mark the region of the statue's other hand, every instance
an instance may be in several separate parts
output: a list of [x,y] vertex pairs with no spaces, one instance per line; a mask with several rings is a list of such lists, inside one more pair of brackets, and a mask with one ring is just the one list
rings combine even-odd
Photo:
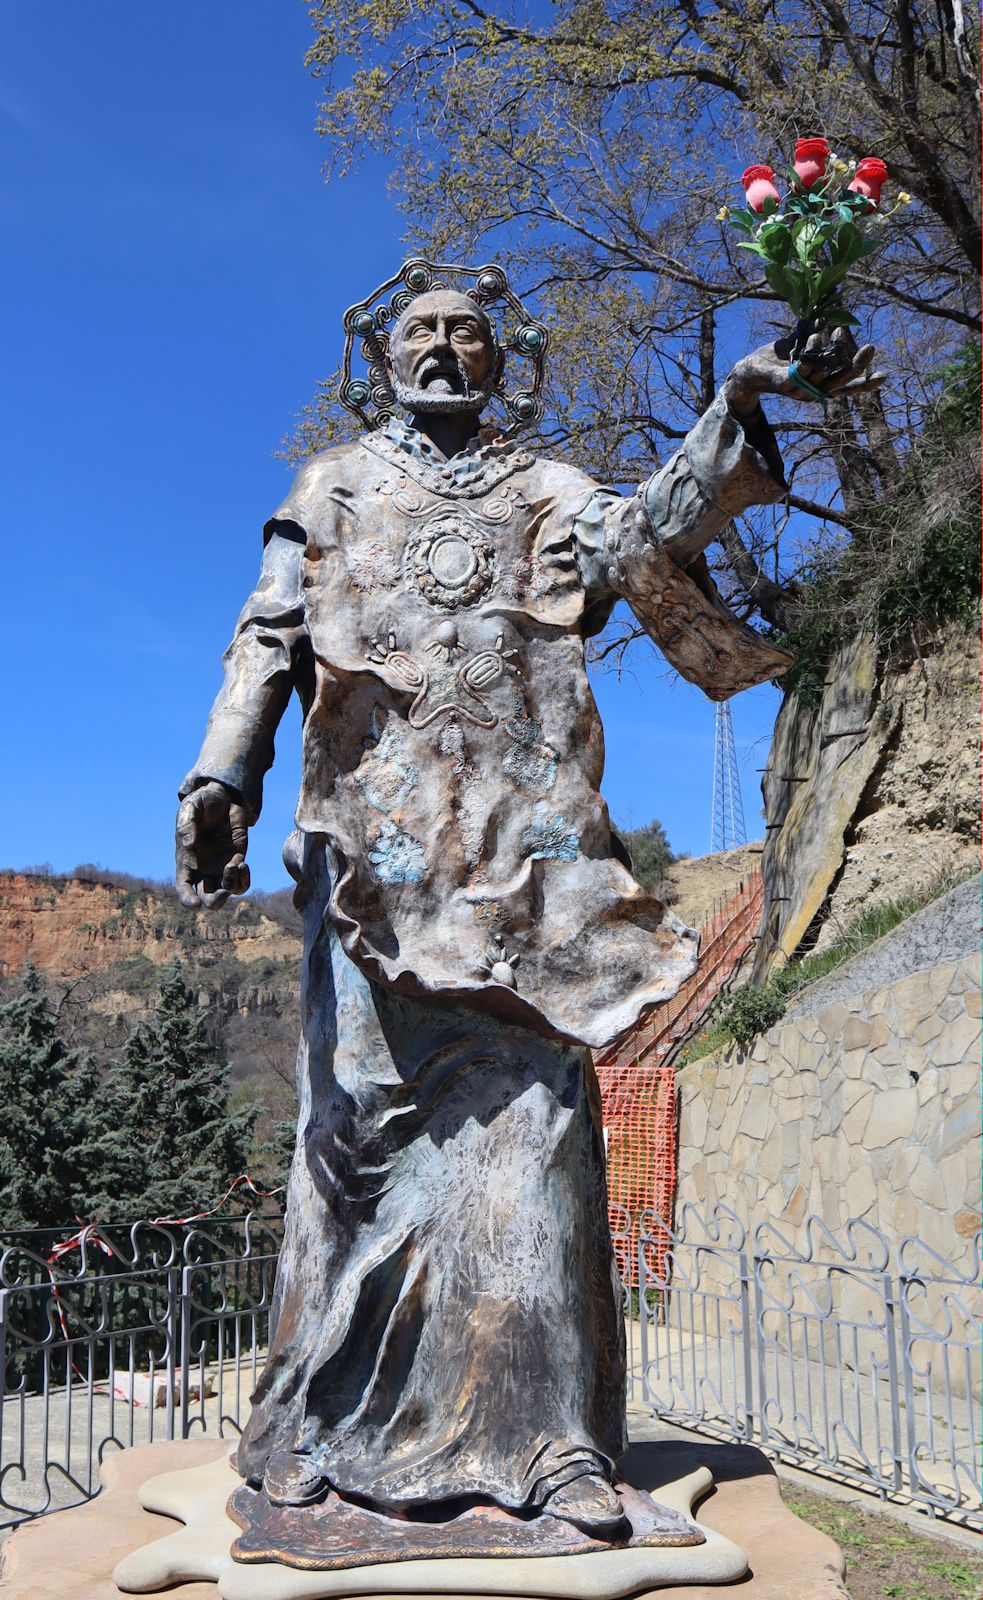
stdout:
[[243,894],[249,889],[250,875],[245,859],[248,837],[246,813],[230,791],[217,781],[209,781],[192,792],[179,806],[176,825],[176,886],[180,902],[189,909],[216,908],[224,904],[230,894]]
[[749,417],[756,411],[763,393],[776,393],[807,402],[818,402],[822,397],[851,396],[875,390],[886,381],[886,373],[869,371],[875,352],[874,346],[867,345],[855,350],[849,330],[840,327],[832,331],[822,330],[810,336],[792,371],[788,357],[780,355],[774,344],[763,345],[738,363],[723,384],[723,394],[731,411],[739,417]]

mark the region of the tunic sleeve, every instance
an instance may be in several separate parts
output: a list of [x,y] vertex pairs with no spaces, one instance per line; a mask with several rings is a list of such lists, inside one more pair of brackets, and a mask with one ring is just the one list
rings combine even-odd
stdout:
[[774,435],[762,415],[744,427],[719,396],[668,463],[628,500],[599,489],[575,519],[575,534],[595,613],[604,615],[604,599],[624,598],[642,626],[679,673],[717,701],[787,671],[793,659],[734,617],[712,584],[702,552],[729,519],[751,505],[773,503],[784,498],[786,487]]
[[303,668],[307,641],[301,583],[304,542],[298,526],[278,516],[267,527],[267,540],[259,582],[240,615],[231,644],[223,657],[224,681],[211,712],[199,758],[179,789],[181,799],[205,781],[217,780],[238,794],[252,826],[261,811],[263,778],[274,760],[274,734]]

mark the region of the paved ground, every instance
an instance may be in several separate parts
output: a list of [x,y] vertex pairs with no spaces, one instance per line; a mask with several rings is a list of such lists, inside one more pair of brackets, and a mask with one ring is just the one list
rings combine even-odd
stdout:
[[[131,1405],[129,1378],[123,1374],[115,1394],[105,1385],[94,1385],[90,1396],[87,1385],[53,1389],[47,1398],[37,1395],[7,1399],[0,1410],[0,1521],[18,1520],[18,1514],[33,1514],[78,1503],[97,1488],[101,1458],[115,1449],[167,1439],[169,1422],[166,1406],[150,1406],[149,1386],[134,1387],[134,1398],[146,1391],[146,1397]],[[238,1433],[232,1419],[245,1418],[253,1382],[250,1371],[244,1368],[239,1378],[230,1370],[223,1381],[221,1406],[217,1393],[191,1405],[191,1435],[226,1433],[232,1442]],[[173,1419],[174,1436],[181,1437],[180,1406]]]

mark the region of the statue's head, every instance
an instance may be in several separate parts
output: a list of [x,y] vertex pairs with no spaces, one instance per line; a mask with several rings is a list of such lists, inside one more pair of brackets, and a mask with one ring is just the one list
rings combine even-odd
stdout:
[[[338,398],[370,430],[386,425],[397,403],[412,413],[469,413],[476,418],[491,401],[497,413],[496,436],[503,437],[536,422],[543,412],[541,396],[549,337],[547,328],[527,311],[498,264],[474,267],[413,259],[345,314],[346,340]],[[506,331],[501,339],[491,308]],[[357,362],[365,362],[364,376],[357,369]]]
[[433,288],[415,297],[399,316],[389,340],[387,364],[396,401],[412,413],[422,414],[471,412],[478,415],[488,403],[502,374],[503,358],[494,323],[483,308],[470,296],[450,288]]

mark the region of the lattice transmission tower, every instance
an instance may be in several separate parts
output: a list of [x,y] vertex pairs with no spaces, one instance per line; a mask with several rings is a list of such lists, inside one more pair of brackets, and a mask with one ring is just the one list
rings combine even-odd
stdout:
[[721,702],[716,706],[711,841],[711,852],[728,850],[747,843],[740,782],[729,703]]

